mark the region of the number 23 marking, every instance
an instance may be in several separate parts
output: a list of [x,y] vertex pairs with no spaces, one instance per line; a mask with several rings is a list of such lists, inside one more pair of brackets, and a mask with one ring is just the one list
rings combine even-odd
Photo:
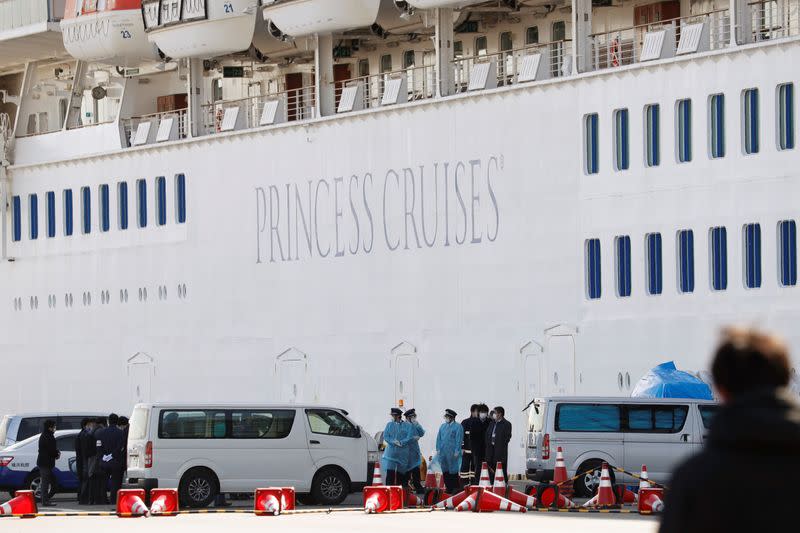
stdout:
[[122,38],[125,39],[131,39],[132,37],[130,31],[126,30],[122,30],[121,33]]

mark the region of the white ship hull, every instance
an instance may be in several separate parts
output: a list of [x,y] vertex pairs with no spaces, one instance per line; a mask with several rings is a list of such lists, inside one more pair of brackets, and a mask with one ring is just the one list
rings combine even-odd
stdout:
[[[775,228],[778,221],[797,217],[798,150],[778,151],[775,146],[775,86],[793,80],[784,66],[800,63],[800,42],[786,39],[779,44],[666,61],[657,67],[629,67],[554,81],[370,111],[58,162],[10,168],[14,196],[73,188],[110,184],[112,231],[80,235],[76,203],[76,235],[65,240],[59,219],[57,237],[8,243],[13,262],[0,264],[5,384],[0,390],[0,411],[129,409],[138,400],[273,401],[323,402],[344,407],[370,431],[380,430],[392,405],[414,406],[428,432],[421,449],[429,454],[444,407],[465,415],[470,403],[503,404],[514,427],[510,470],[523,472],[525,418],[521,411],[530,397],[552,394],[627,395],[640,374],[667,359],[690,371],[705,369],[720,326],[733,322],[757,324],[787,336],[797,365],[800,349],[798,288],[778,286]],[[740,149],[739,91],[758,86],[762,96],[762,151],[745,157]],[[743,289],[741,226],[753,222],[762,223],[764,283],[759,290]],[[727,94],[728,151],[724,159],[707,158],[706,101],[721,90]],[[682,97],[694,101],[694,162],[682,165],[675,162],[672,107]],[[640,157],[643,105],[662,103],[662,166],[646,169]],[[708,229],[720,225],[728,226],[728,291],[711,292],[708,276]],[[611,112],[620,107],[631,108],[631,169],[623,174],[612,171]],[[675,234],[684,227],[695,230],[695,293],[679,294],[676,288]],[[645,290],[644,235],[656,230],[664,235],[664,293],[649,297]],[[613,240],[616,235],[632,236],[633,289],[631,298],[615,297]],[[582,116],[596,112],[600,115],[600,174],[583,173]],[[586,299],[584,241],[596,237],[602,241],[602,299]],[[172,178],[178,173],[187,175],[188,222],[175,224]],[[168,225],[159,228],[154,221],[155,177],[168,177]],[[115,185],[128,181],[130,229],[116,229]],[[148,228],[136,228],[135,179],[148,179]]]

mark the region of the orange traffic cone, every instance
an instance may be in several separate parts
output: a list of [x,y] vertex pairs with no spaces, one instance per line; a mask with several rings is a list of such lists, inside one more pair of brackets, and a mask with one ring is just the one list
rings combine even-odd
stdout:
[[254,511],[257,516],[268,516],[266,515],[278,516],[281,512],[282,489],[275,487],[271,487],[269,488],[262,488],[256,489],[254,498],[255,502],[255,507]]
[[540,492],[539,503],[544,507],[555,507],[560,509],[567,508],[574,508],[578,506],[571,500],[559,492],[557,486],[547,486]]
[[282,511],[292,510],[296,510],[296,492],[294,487],[281,487],[281,507]]
[[491,482],[489,477],[488,466],[487,462],[484,461],[482,464],[479,483],[478,486],[483,487],[491,488]]
[[469,495],[466,490],[454,495],[446,498],[436,504],[433,508],[444,509],[453,509],[463,502]]
[[117,501],[116,512],[119,517],[134,517],[147,516],[149,511],[144,502],[145,496],[145,491],[141,489],[124,489],[117,492]]
[[404,487],[405,503],[405,507],[418,507],[420,504],[420,500],[414,492]]
[[535,496],[525,494],[521,492],[516,490],[513,487],[509,487],[507,493],[506,498],[512,502],[516,504],[520,505],[526,508],[531,509],[535,507],[537,501]]
[[502,462],[498,462],[496,466],[495,477],[494,483],[492,487],[491,492],[501,496],[505,497],[507,486],[505,481]]
[[363,492],[364,506],[364,510],[366,514],[381,513],[390,509],[390,492],[389,487],[383,486],[374,486],[370,487],[365,487]]
[[373,477],[371,486],[383,486],[383,481],[380,467],[380,463],[379,461],[375,463],[374,468]]
[[150,512],[151,516],[177,516],[179,510],[178,491],[175,489],[152,489],[150,492],[151,503]]
[[476,509],[477,503],[477,499],[480,493],[481,492],[477,491],[471,494],[462,501],[459,505],[455,507],[455,511],[472,511]]
[[651,487],[648,474],[646,465],[642,465],[639,483],[639,490]]
[[590,500],[584,504],[584,507],[611,507],[616,505],[616,500],[613,489],[611,485],[610,477],[608,468],[608,464],[604,462],[602,465],[600,485],[597,494]]
[[657,488],[645,488],[640,490],[639,497],[638,508],[639,514],[650,514],[663,512],[664,508],[663,495],[663,489]]
[[562,447],[558,447],[557,450],[553,483],[558,484],[559,486],[559,493],[564,495],[566,497],[571,498],[574,492],[573,481],[569,479],[563,455],[563,451]]
[[428,469],[426,475],[424,489],[438,489],[438,484],[436,474],[432,469]]
[[7,502],[0,504],[0,515],[11,515],[15,516],[28,515],[35,515],[38,511],[33,491],[25,490],[17,491],[15,497]]
[[478,501],[477,512],[509,511],[512,512],[525,512],[527,511],[526,507],[513,502],[489,490],[482,490]]

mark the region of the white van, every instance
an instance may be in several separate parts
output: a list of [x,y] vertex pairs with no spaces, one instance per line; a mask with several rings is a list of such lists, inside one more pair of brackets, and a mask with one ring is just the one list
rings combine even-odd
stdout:
[[4,415],[0,421],[0,450],[42,432],[43,424],[46,420],[54,420],[58,430],[64,430],[81,429],[81,421],[85,418],[94,418],[108,415],[108,413],[59,413],[52,412],[48,413],[27,413]]
[[347,412],[341,409],[315,406],[281,405],[136,404],[131,417],[128,444],[128,467],[124,486],[138,488],[178,488],[182,505],[190,507],[205,507],[212,503],[218,493],[246,493],[264,486],[294,486],[302,500],[327,505],[340,504],[350,492],[359,490],[365,486],[379,455],[375,440],[348,418]]
[[[658,482],[667,483],[674,468],[687,456],[697,452],[703,444],[712,418],[719,406],[713,401],[672,399],[620,398],[557,397],[533,400],[528,408],[528,429],[526,450],[527,478],[538,481],[552,481],[557,448],[562,446],[568,474],[573,476],[580,472],[589,472],[605,462],[633,473],[638,473],[643,465],[647,465],[649,477]],[[599,483],[599,470],[579,477],[575,482],[576,494],[587,497],[594,493]],[[610,472],[612,479],[624,483],[633,482],[634,478],[625,474]]]

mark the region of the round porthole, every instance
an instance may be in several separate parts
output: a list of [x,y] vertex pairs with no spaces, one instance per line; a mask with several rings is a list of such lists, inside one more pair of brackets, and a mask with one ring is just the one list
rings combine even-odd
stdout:
[[138,293],[138,298],[140,302],[143,300],[143,292],[142,288],[139,288]]
[[147,289],[145,288],[144,287],[143,292],[144,301],[147,301]]
[[631,388],[631,377],[629,373],[627,372],[626,371],[625,378],[626,384],[626,388],[629,389]]
[[556,371],[554,374],[554,384],[557,385],[558,385],[559,379],[558,373]]
[[622,390],[623,388],[623,376],[621,372],[619,373],[618,374],[618,386],[619,390]]
[[165,286],[163,286],[163,297],[165,301],[167,298],[167,287]]
[[124,291],[124,300],[127,304],[128,300],[128,292],[126,288]]
[[38,311],[38,296],[35,296],[34,299],[34,306]]

